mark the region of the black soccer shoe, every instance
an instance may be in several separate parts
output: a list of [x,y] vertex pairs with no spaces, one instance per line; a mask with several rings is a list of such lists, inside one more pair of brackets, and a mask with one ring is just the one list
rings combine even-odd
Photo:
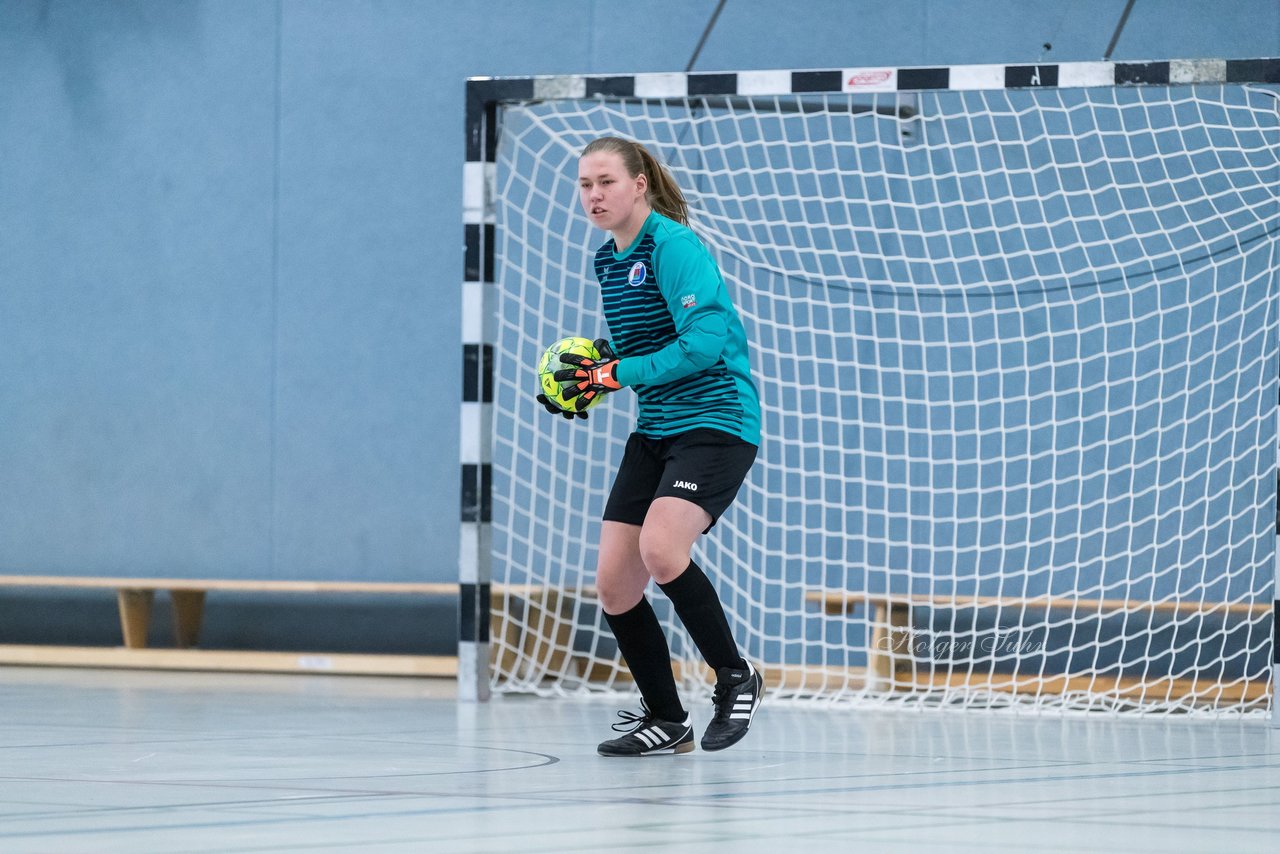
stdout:
[[748,661],[746,670],[725,667],[717,669],[717,681],[713,696],[715,713],[701,740],[702,750],[715,751],[727,748],[741,740],[746,734],[763,695],[763,678]]
[[694,749],[693,734],[688,714],[682,722],[663,721],[655,717],[642,703],[643,714],[638,715],[628,711],[619,711],[618,716],[623,720],[612,725],[615,731],[630,731],[625,735],[599,743],[598,752],[601,756],[618,757],[637,757],[650,755],[686,753]]

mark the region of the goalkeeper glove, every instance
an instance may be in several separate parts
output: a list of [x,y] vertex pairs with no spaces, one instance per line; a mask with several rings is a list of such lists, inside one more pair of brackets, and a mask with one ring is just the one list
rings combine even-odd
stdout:
[[576,381],[576,385],[565,390],[562,395],[566,401],[572,400],[578,414],[586,415],[584,411],[598,395],[618,390],[622,387],[613,374],[619,362],[607,339],[598,339],[593,342],[599,358],[593,359],[575,354],[561,354],[561,362],[575,367],[558,371],[553,375],[557,382]]
[[562,415],[564,418],[572,420],[576,417],[584,419],[588,418],[588,413],[574,411],[564,410],[548,399],[545,394],[540,393],[536,395],[537,401],[543,405],[549,413]]

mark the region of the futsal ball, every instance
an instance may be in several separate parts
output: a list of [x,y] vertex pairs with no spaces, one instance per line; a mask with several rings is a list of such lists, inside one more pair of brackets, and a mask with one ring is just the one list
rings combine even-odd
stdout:
[[[592,359],[599,359],[599,354],[591,340],[579,337],[566,337],[549,346],[542,356],[538,366],[538,374],[542,393],[554,404],[567,411],[575,411],[575,399],[566,400],[563,396],[563,392],[577,384],[573,381],[557,382],[553,376],[557,371],[569,369],[573,366],[561,363],[561,354],[574,354]],[[605,395],[596,395],[587,406],[588,409],[598,404]]]

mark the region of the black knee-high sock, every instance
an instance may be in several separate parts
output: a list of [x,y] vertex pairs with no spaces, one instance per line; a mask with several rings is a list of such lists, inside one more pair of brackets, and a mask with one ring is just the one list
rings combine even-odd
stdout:
[[708,664],[714,669],[725,667],[745,669],[746,665],[733,638],[725,613],[714,587],[698,565],[692,560],[685,571],[675,579],[659,586],[670,599],[678,615]]
[[680,700],[673,674],[668,644],[659,622],[647,598],[642,598],[639,603],[628,611],[617,615],[605,613],[605,617],[636,683],[651,713],[660,719],[670,721],[683,721],[687,715]]

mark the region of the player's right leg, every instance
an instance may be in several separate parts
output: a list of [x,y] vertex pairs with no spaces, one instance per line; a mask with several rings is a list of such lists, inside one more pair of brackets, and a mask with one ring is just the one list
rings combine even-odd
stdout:
[[643,698],[641,714],[619,711],[620,722],[614,724],[614,729],[625,734],[601,743],[597,751],[604,756],[640,756],[664,753],[681,753],[693,750],[694,744],[690,718],[680,701],[672,670],[668,645],[660,624],[644,592],[649,576],[639,550],[640,526],[614,521],[603,521],[601,531],[596,586],[604,614]]

